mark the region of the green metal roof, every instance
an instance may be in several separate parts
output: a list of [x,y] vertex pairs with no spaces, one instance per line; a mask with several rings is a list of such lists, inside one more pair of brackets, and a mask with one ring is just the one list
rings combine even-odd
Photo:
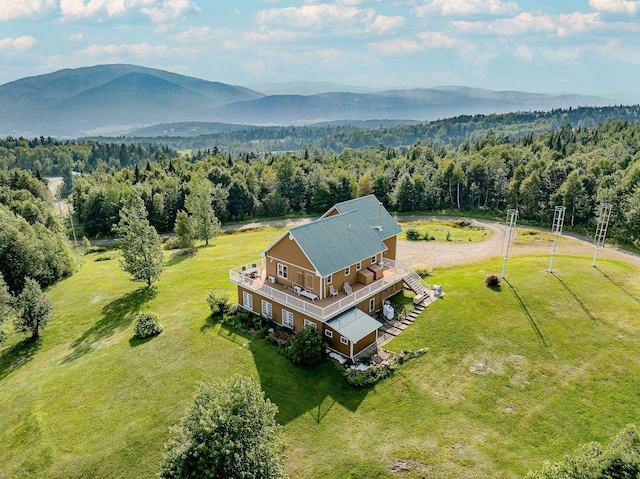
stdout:
[[327,322],[328,325],[342,336],[346,338],[354,344],[371,333],[381,327],[381,323],[357,308],[352,308]]
[[387,248],[378,235],[376,230],[371,227],[363,215],[358,210],[332,216],[290,229],[289,233],[298,244],[321,276],[327,276],[365,259],[385,251]]
[[365,218],[370,226],[374,227],[378,226],[380,219],[381,221],[382,231],[375,229],[381,239],[385,239],[401,233],[401,229],[393,218],[373,194],[363,197],[336,204],[335,207],[341,214],[353,210],[358,210]]

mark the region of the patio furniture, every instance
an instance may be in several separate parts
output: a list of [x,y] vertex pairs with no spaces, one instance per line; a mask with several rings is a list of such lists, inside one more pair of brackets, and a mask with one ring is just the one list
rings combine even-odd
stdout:
[[343,288],[346,294],[349,295],[353,292],[351,287],[348,282],[345,282],[343,286]]
[[257,267],[253,267],[248,269],[243,269],[243,274],[252,278],[254,278],[258,275],[259,271]]
[[337,296],[338,295],[338,291],[332,286],[334,285],[330,285],[330,296],[333,297]]
[[312,300],[313,301],[314,301],[319,298],[318,297],[317,295],[311,292],[306,290],[303,290],[298,293],[299,295],[307,298]]

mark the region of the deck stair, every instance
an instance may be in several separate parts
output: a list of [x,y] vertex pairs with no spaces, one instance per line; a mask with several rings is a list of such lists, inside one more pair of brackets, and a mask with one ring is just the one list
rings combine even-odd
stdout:
[[431,299],[430,292],[430,286],[415,272],[411,271],[403,278],[405,285],[418,296],[418,295],[422,295],[426,298]]

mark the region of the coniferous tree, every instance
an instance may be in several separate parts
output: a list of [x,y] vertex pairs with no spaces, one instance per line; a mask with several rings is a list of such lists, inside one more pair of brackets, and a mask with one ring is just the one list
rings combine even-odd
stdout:
[[31,337],[34,339],[38,337],[40,328],[42,328],[52,320],[51,310],[53,309],[53,302],[48,299],[42,292],[39,284],[34,280],[30,278],[26,278],[24,288],[18,297],[16,302],[17,308],[17,314],[14,320],[14,329],[18,332],[27,334],[31,332]]

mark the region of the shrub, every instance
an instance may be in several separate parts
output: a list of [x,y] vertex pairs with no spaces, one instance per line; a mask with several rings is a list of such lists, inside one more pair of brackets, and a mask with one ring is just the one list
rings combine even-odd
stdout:
[[426,231],[423,236],[422,239],[425,241],[431,241],[435,240],[435,237],[430,235],[428,231]]
[[146,338],[161,333],[163,330],[162,326],[159,324],[157,315],[155,313],[145,312],[139,312],[134,325],[134,332],[136,336],[141,339]]
[[448,230],[446,236],[446,241],[451,241],[451,234]]
[[313,366],[318,364],[322,361],[324,352],[325,344],[321,334],[312,326],[306,325],[294,335],[283,349],[283,354],[297,366]]
[[488,287],[498,287],[500,284],[500,279],[498,276],[494,275],[490,275],[486,278],[485,282]]
[[432,274],[433,272],[433,267],[427,264],[421,263],[419,264],[414,264],[411,268],[411,270],[421,276],[428,276]]
[[411,228],[406,231],[406,239],[410,241],[417,241],[421,239],[421,235],[420,234],[416,229]]
[[100,256],[95,258],[94,262],[107,261],[113,259],[113,256],[111,255],[103,255],[105,256]]
[[221,315],[229,312],[230,308],[228,295],[226,292],[222,292],[211,290],[210,291],[206,301],[210,308],[212,316]]
[[184,248],[183,243],[180,238],[176,236],[177,237],[171,237],[167,239],[164,243],[163,248],[166,250],[170,250]]
[[343,374],[348,384],[354,387],[366,387],[376,383],[390,375],[395,370],[401,367],[404,362],[408,359],[419,357],[427,352],[427,348],[423,348],[416,350],[404,350],[398,353],[389,353],[389,361],[376,365],[372,365],[369,369],[362,371],[356,369],[346,368]]

